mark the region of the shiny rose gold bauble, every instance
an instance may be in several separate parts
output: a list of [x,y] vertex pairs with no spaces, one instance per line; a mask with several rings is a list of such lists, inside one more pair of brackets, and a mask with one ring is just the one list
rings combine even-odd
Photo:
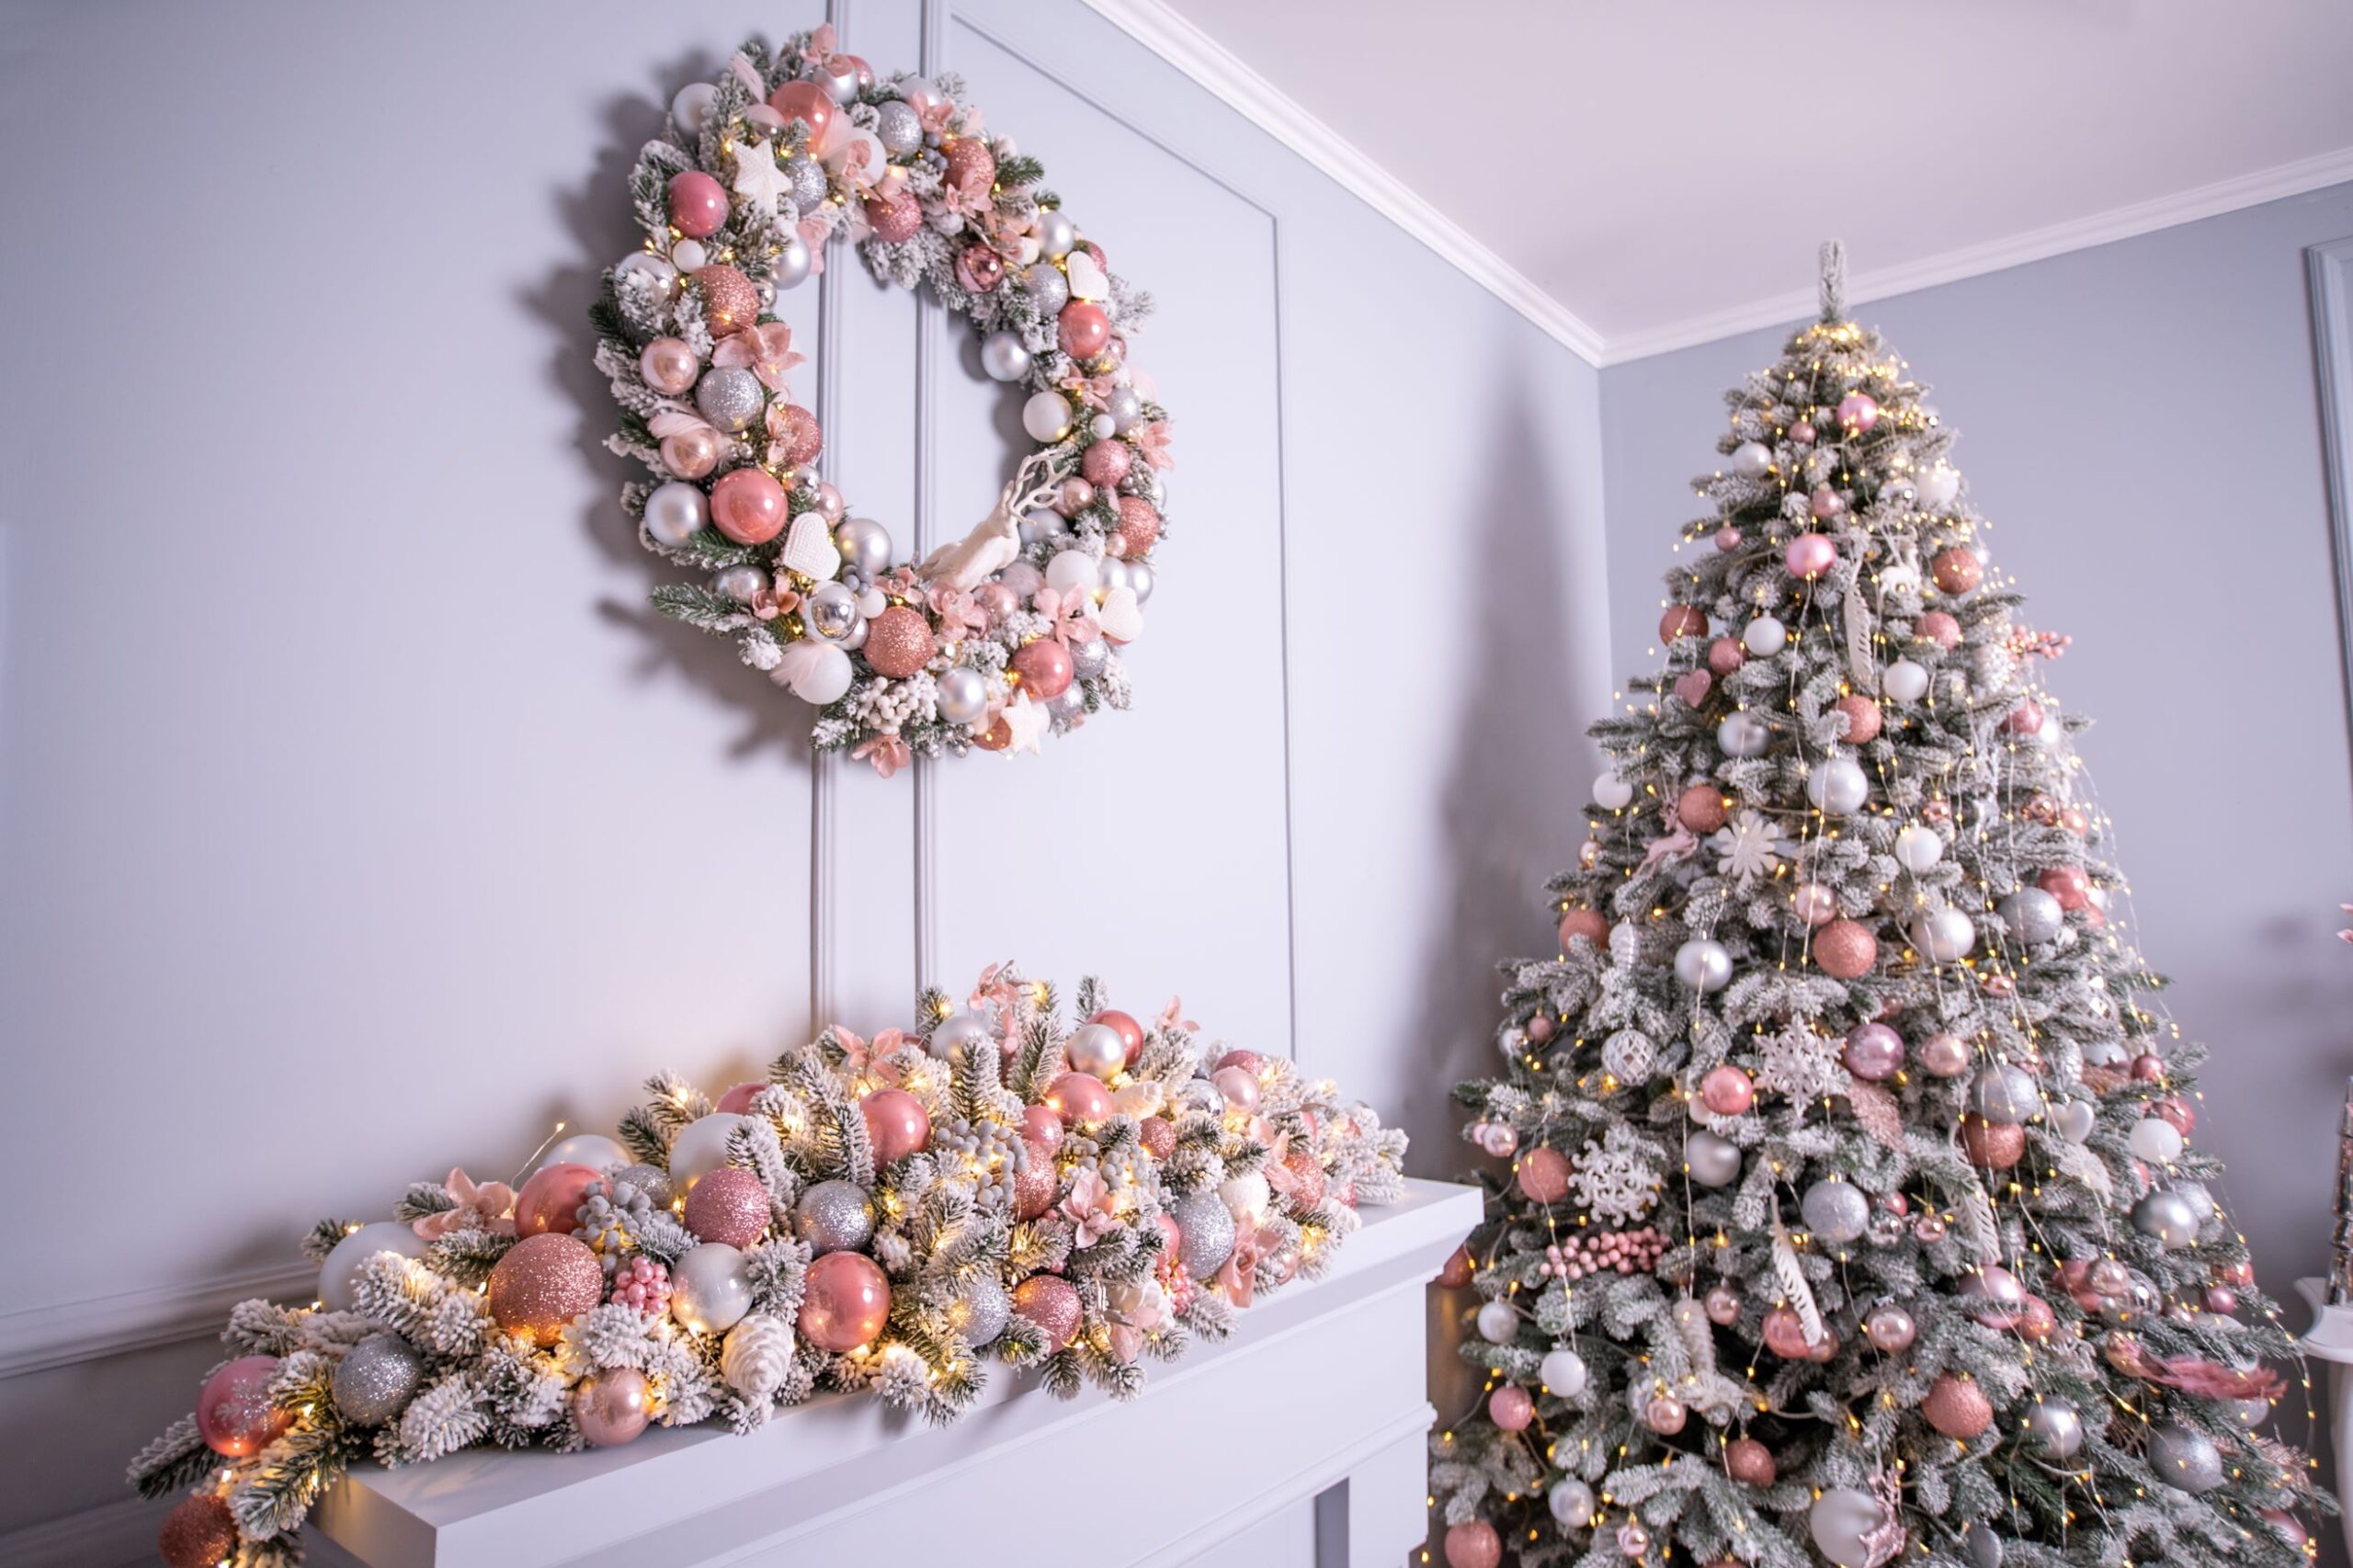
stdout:
[[515,1201],[516,1234],[526,1237],[554,1231],[569,1235],[576,1222],[575,1214],[592,1189],[603,1182],[602,1172],[585,1164],[560,1163],[539,1169],[524,1184]]
[[1066,1127],[1074,1124],[1099,1122],[1110,1116],[1112,1108],[1109,1091],[1100,1081],[1088,1074],[1067,1072],[1055,1079],[1043,1096],[1043,1103],[1053,1110]]
[[1966,1442],[1982,1435],[1990,1426],[1994,1414],[1989,1398],[1975,1381],[1947,1373],[1938,1376],[1923,1400],[1920,1410],[1932,1427],[1948,1437]]
[[1074,676],[1074,667],[1067,648],[1052,638],[1040,638],[1021,645],[1012,656],[1012,666],[1035,701],[1049,701],[1069,689]]
[[985,294],[995,289],[1002,280],[1006,270],[1003,258],[986,244],[975,244],[966,247],[958,256],[956,268],[959,280],[966,290],[977,294]]
[[764,1184],[749,1171],[724,1166],[699,1179],[686,1199],[682,1216],[685,1225],[701,1241],[720,1243],[744,1250],[755,1246],[771,1221],[769,1195]]
[[809,128],[808,144],[812,150],[821,149],[837,113],[837,107],[823,86],[813,81],[795,80],[780,85],[768,97],[768,105],[788,121],[798,120]]
[[798,1321],[801,1336],[822,1348],[843,1354],[871,1343],[882,1331],[889,1318],[891,1293],[884,1271],[864,1254],[836,1250],[813,1260],[806,1272],[805,1292]]
[[623,1445],[642,1435],[650,1422],[651,1391],[644,1374],[633,1369],[619,1368],[601,1371],[583,1381],[572,1394],[572,1411],[575,1426],[590,1447],[608,1448]]
[[1749,1485],[1767,1488],[1776,1483],[1778,1473],[1777,1463],[1770,1450],[1764,1443],[1744,1436],[1725,1445],[1725,1458],[1728,1471],[1734,1480]]
[[663,437],[659,450],[665,466],[675,476],[683,480],[699,480],[708,475],[716,468],[721,451],[718,434],[708,426],[697,426]]
[[690,389],[700,374],[700,363],[693,349],[681,339],[672,336],[664,336],[651,340],[641,352],[640,368],[642,377],[654,390],[667,396],[677,396]]
[[277,1408],[269,1395],[269,1383],[279,1365],[274,1357],[250,1356],[230,1361],[209,1376],[199,1393],[195,1412],[199,1433],[213,1451],[233,1458],[249,1457],[274,1441],[291,1426],[291,1415]]
[[554,1345],[567,1324],[600,1302],[605,1280],[597,1256],[585,1244],[568,1234],[551,1232],[521,1239],[494,1264],[488,1279],[487,1297],[490,1312],[502,1331],[542,1346]]
[[1682,638],[1705,635],[1707,629],[1707,616],[1694,606],[1677,605],[1667,608],[1659,623],[1659,635],[1662,642],[1671,643]]
[[915,1096],[901,1089],[882,1088],[862,1097],[859,1109],[879,1165],[887,1165],[923,1150],[927,1144],[930,1127],[927,1111]]
[[1035,1274],[1020,1281],[1012,1291],[1012,1311],[1047,1332],[1051,1351],[1061,1351],[1078,1333],[1082,1319],[1081,1302],[1075,1288],[1066,1279],[1052,1274]]
[[869,623],[868,640],[863,649],[868,664],[881,675],[896,678],[911,676],[924,668],[937,652],[937,641],[924,613],[907,605],[892,605]]

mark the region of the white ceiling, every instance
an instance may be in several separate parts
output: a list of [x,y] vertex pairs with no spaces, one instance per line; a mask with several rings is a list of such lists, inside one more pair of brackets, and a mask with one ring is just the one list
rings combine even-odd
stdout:
[[1859,299],[1979,272],[2353,177],[2353,6],[2343,0],[1797,0],[1774,6],[1745,0],[1088,0],[1098,9],[1427,237],[1596,360],[1617,360],[1786,318],[1805,309],[1818,240],[1846,240]]

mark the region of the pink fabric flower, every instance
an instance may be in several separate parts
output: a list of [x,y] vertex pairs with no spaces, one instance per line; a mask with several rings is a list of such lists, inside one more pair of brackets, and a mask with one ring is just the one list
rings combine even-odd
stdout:
[[1058,388],[1085,405],[1099,411],[1107,407],[1109,396],[1119,384],[1114,377],[1108,374],[1090,377],[1074,372],[1062,378],[1057,383]]
[[893,733],[871,737],[854,748],[851,755],[854,760],[868,760],[881,777],[887,779],[894,776],[897,771],[911,765],[913,758],[911,750],[904,741]]
[[956,106],[951,98],[941,93],[927,106],[918,110],[919,120],[925,131],[929,134],[946,134],[956,115]]
[[763,385],[775,393],[785,392],[785,372],[804,361],[804,357],[791,349],[791,327],[779,321],[745,328],[720,340],[713,350],[712,362],[716,367],[750,368]]
[[1189,1033],[1198,1031],[1199,1027],[1196,1021],[1182,1017],[1181,996],[1173,995],[1157,1019],[1155,1028],[1164,1030],[1182,1030]]
[[1165,472],[1173,470],[1176,465],[1168,449],[1171,437],[1166,420],[1159,420],[1138,426],[1127,433],[1140,453],[1154,469]]
[[939,634],[944,641],[953,642],[984,633],[987,627],[987,614],[971,590],[942,583],[928,589],[928,602],[938,625]]
[[1231,1303],[1238,1310],[1251,1305],[1260,1266],[1269,1266],[1269,1287],[1288,1280],[1293,1269],[1272,1265],[1274,1250],[1279,1240],[1279,1233],[1271,1227],[1255,1228],[1238,1238],[1232,1253],[1217,1273],[1216,1283]]
[[460,1168],[452,1168],[444,1185],[456,1207],[412,1221],[413,1233],[427,1242],[455,1231],[480,1230],[494,1235],[513,1235],[516,1228],[512,1213],[517,1196],[514,1189],[501,1181],[476,1185]]
[[1147,1332],[1165,1322],[1169,1303],[1165,1290],[1150,1277],[1112,1285],[1108,1292],[1109,1317],[1108,1335],[1112,1353],[1120,1362],[1132,1362],[1142,1352]]
[[994,208],[988,190],[951,185],[943,187],[940,201],[944,209],[962,219],[968,227],[981,229],[983,218]]
[[799,608],[801,601],[800,594],[790,585],[790,579],[784,572],[775,574],[772,586],[756,590],[749,607],[755,618],[763,621],[772,620]]
[[813,29],[801,53],[802,62],[820,65],[829,56],[836,52],[836,30],[832,23],[823,23]]
[[[985,966],[968,998],[968,1009],[977,1012],[986,1007],[995,1007],[1009,1022],[1026,1017],[1032,993],[1020,983],[1012,963]],[[1008,1026],[1006,1039],[1013,1039],[1013,1029]]]
[[1064,591],[1049,588],[1041,588],[1032,597],[1033,608],[1049,621],[1049,633],[1066,647],[1096,642],[1102,635],[1100,625],[1094,617],[1092,600],[1084,590]]
[[854,1076],[872,1073],[884,1077],[894,1076],[882,1062],[882,1059],[905,1045],[911,1037],[905,1031],[896,1028],[883,1028],[869,1042],[855,1032],[836,1024],[831,1030],[844,1052],[844,1070]]
[[822,216],[808,216],[801,219],[796,227],[796,232],[811,253],[810,273],[812,277],[822,275],[824,269],[824,251],[832,233],[833,224],[829,219]]
[[1062,1212],[1074,1226],[1074,1244],[1076,1248],[1087,1247],[1115,1228],[1117,1222],[1112,1190],[1096,1170],[1082,1168],[1074,1179],[1072,1189],[1060,1207]]

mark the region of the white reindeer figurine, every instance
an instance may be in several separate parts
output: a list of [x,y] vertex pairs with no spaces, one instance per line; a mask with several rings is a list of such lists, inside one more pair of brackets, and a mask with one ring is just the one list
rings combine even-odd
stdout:
[[1058,480],[1033,486],[1030,482],[1038,470],[1051,471],[1051,453],[1040,452],[1025,460],[1013,480],[1005,486],[994,509],[962,539],[936,548],[915,565],[916,574],[926,582],[971,590],[1016,560],[1020,552],[1019,519],[1024,513],[1052,502],[1060,486]]

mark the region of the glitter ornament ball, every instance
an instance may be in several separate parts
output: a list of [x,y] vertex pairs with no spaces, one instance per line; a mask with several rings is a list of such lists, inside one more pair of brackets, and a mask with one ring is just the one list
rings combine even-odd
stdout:
[[1042,1216],[1052,1205],[1057,1195],[1059,1177],[1051,1151],[1036,1139],[1025,1137],[1021,1142],[1024,1157],[1015,1177],[1013,1188],[1013,1211],[1017,1220],[1032,1220]]
[[274,1357],[250,1356],[234,1359],[214,1371],[201,1387],[195,1411],[198,1430],[209,1449],[231,1459],[252,1456],[284,1433],[292,1423],[291,1414],[278,1409],[271,1400],[268,1387],[279,1365]]
[[1588,1382],[1589,1369],[1581,1357],[1566,1346],[1559,1346],[1547,1353],[1540,1364],[1539,1374],[1542,1386],[1552,1394],[1563,1399],[1574,1399],[1583,1392]]
[[779,402],[768,407],[765,424],[770,439],[771,458],[791,468],[813,462],[824,449],[824,429],[813,411],[800,404]]
[[1506,1432],[1518,1432],[1525,1429],[1533,1419],[1533,1401],[1526,1389],[1516,1383],[1506,1383],[1495,1390],[1488,1401],[1489,1417],[1498,1428]]
[[1981,1436],[1991,1425],[1993,1414],[1990,1399],[1974,1381],[1948,1372],[1937,1378],[1920,1404],[1923,1415],[1937,1431],[1956,1440],[1966,1441]]
[[1878,704],[1869,696],[1851,694],[1836,701],[1836,710],[1845,715],[1848,722],[1846,739],[1849,744],[1863,745],[1877,738],[1883,727],[1883,716]]
[[632,1368],[611,1368],[597,1372],[581,1381],[572,1392],[570,1405],[574,1424],[590,1447],[606,1448],[622,1446],[642,1435],[651,1421],[652,1390],[643,1373]]
[[603,1176],[597,1168],[587,1164],[565,1162],[545,1165],[527,1179],[517,1198],[514,1216],[517,1236],[529,1236],[553,1231],[568,1234],[574,1229],[576,1212],[591,1191],[603,1184]]
[[1839,980],[1851,980],[1870,971],[1878,960],[1878,940],[1869,927],[1857,921],[1838,918],[1821,927],[1813,937],[1812,951],[1815,963],[1826,973]]
[[869,1094],[860,1101],[860,1112],[879,1165],[888,1165],[926,1148],[930,1133],[929,1117],[922,1103],[906,1091],[886,1087]]
[[2214,1442],[2201,1432],[2183,1424],[2158,1425],[2150,1430],[2146,1456],[2150,1468],[2165,1485],[2192,1494],[2201,1494],[2220,1485],[2223,1478],[2223,1460]]
[[210,1493],[184,1497],[166,1516],[158,1536],[157,1551],[167,1568],[214,1568],[234,1557],[241,1544],[234,1517],[224,1497]]
[[1734,1480],[1749,1485],[1766,1487],[1773,1485],[1778,1478],[1778,1466],[1770,1449],[1764,1443],[1743,1436],[1725,1444],[1724,1454],[1727,1471]]
[[882,1331],[890,1315],[891,1290],[882,1269],[863,1254],[844,1251],[830,1253],[813,1261],[805,1275],[805,1291],[797,1324],[802,1338],[822,1349],[843,1354],[871,1343]]
[[1113,540],[1114,552],[1131,558],[1144,555],[1157,540],[1161,525],[1159,513],[1150,501],[1140,495],[1127,494],[1120,496],[1117,505],[1120,521]]
[[1725,798],[1720,785],[1693,784],[1681,794],[1677,803],[1677,815],[1682,825],[1697,834],[1711,833],[1723,826],[1727,817]]
[[1902,1037],[1885,1024],[1869,1022],[1857,1027],[1847,1037],[1841,1055],[1845,1065],[1855,1077],[1870,1082],[1886,1082],[1903,1068],[1906,1051]]
[[1038,1325],[1048,1336],[1050,1352],[1060,1352],[1076,1335],[1082,1323],[1082,1306],[1076,1289],[1066,1279],[1057,1275],[1040,1273],[1021,1280],[1011,1292],[1011,1312]]
[[1729,952],[1722,944],[1710,938],[1693,938],[1679,945],[1675,959],[1675,972],[1685,986],[1704,994],[1720,991],[1731,982],[1733,962]]
[[1443,1551],[1447,1568],[1498,1568],[1502,1556],[1501,1540],[1493,1526],[1484,1520],[1475,1519],[1449,1527],[1444,1538]]
[[2025,1155],[2026,1137],[2024,1127],[2014,1123],[1995,1123],[1972,1113],[1962,1116],[1961,1126],[1961,1148],[1972,1164],[1988,1169],[2002,1170],[2015,1166]]
[[549,1232],[521,1239],[492,1267],[487,1285],[487,1301],[491,1313],[502,1331],[544,1346],[555,1344],[566,1324],[598,1304],[603,1295],[604,1277],[597,1257],[587,1245],[567,1233]]
[[1952,547],[1938,552],[1931,562],[1931,574],[1938,587],[1949,595],[1964,595],[1977,588],[1983,581],[1984,566],[1974,553],[1965,548]]
[[416,1392],[424,1376],[424,1358],[400,1335],[387,1331],[370,1335],[352,1347],[335,1367],[331,1385],[335,1405],[347,1425],[362,1426],[381,1426],[397,1416]]
[[411,1258],[423,1256],[426,1245],[409,1225],[392,1221],[377,1221],[361,1226],[337,1242],[322,1265],[317,1290],[322,1305],[332,1311],[349,1311],[356,1307],[355,1285],[358,1268],[372,1257],[388,1251]]
[[1840,1246],[1861,1238],[1870,1220],[1870,1199],[1852,1182],[1825,1180],[1812,1185],[1803,1195],[1800,1205],[1806,1224],[1818,1240]]
[[1865,1339],[1875,1348],[1884,1353],[1896,1354],[1909,1348],[1916,1337],[1916,1324],[1910,1312],[1902,1307],[1890,1303],[1874,1308],[1866,1317],[1863,1327]]
[[1699,1098],[1709,1111],[1718,1116],[1729,1117],[1743,1114],[1753,1105],[1755,1095],[1754,1084],[1748,1074],[1737,1066],[1722,1062],[1703,1074],[1699,1086]]
[[770,1205],[767,1188],[750,1171],[731,1167],[713,1172],[697,1183],[686,1201],[682,1217],[687,1227],[701,1241],[722,1243],[741,1249],[755,1245],[767,1229],[770,1218]]
[[765,389],[749,369],[720,366],[705,372],[695,389],[696,407],[712,426],[733,434],[745,430],[761,414],[766,399]]
[[786,494],[778,481],[758,467],[741,467],[723,474],[711,488],[710,502],[711,519],[722,534],[735,543],[752,547],[767,542],[782,531],[789,510]]
[[2024,888],[2001,899],[1996,911],[2010,937],[2021,942],[2032,944],[2051,941],[2063,926],[2064,914],[2055,898],[2040,888]]
[[1570,1172],[1569,1161],[1559,1151],[1549,1146],[1539,1146],[1529,1150],[1521,1157],[1517,1174],[1517,1181],[1520,1190],[1530,1201],[1542,1204],[1556,1203],[1567,1195]]
[[1203,1189],[1180,1199],[1169,1212],[1179,1229],[1179,1259],[1188,1277],[1203,1280],[1214,1274],[1233,1252],[1237,1232],[1232,1214],[1215,1190]]
[[761,306],[756,289],[741,270],[730,265],[713,264],[696,269],[691,276],[704,296],[705,320],[713,336],[723,336],[756,324]]

